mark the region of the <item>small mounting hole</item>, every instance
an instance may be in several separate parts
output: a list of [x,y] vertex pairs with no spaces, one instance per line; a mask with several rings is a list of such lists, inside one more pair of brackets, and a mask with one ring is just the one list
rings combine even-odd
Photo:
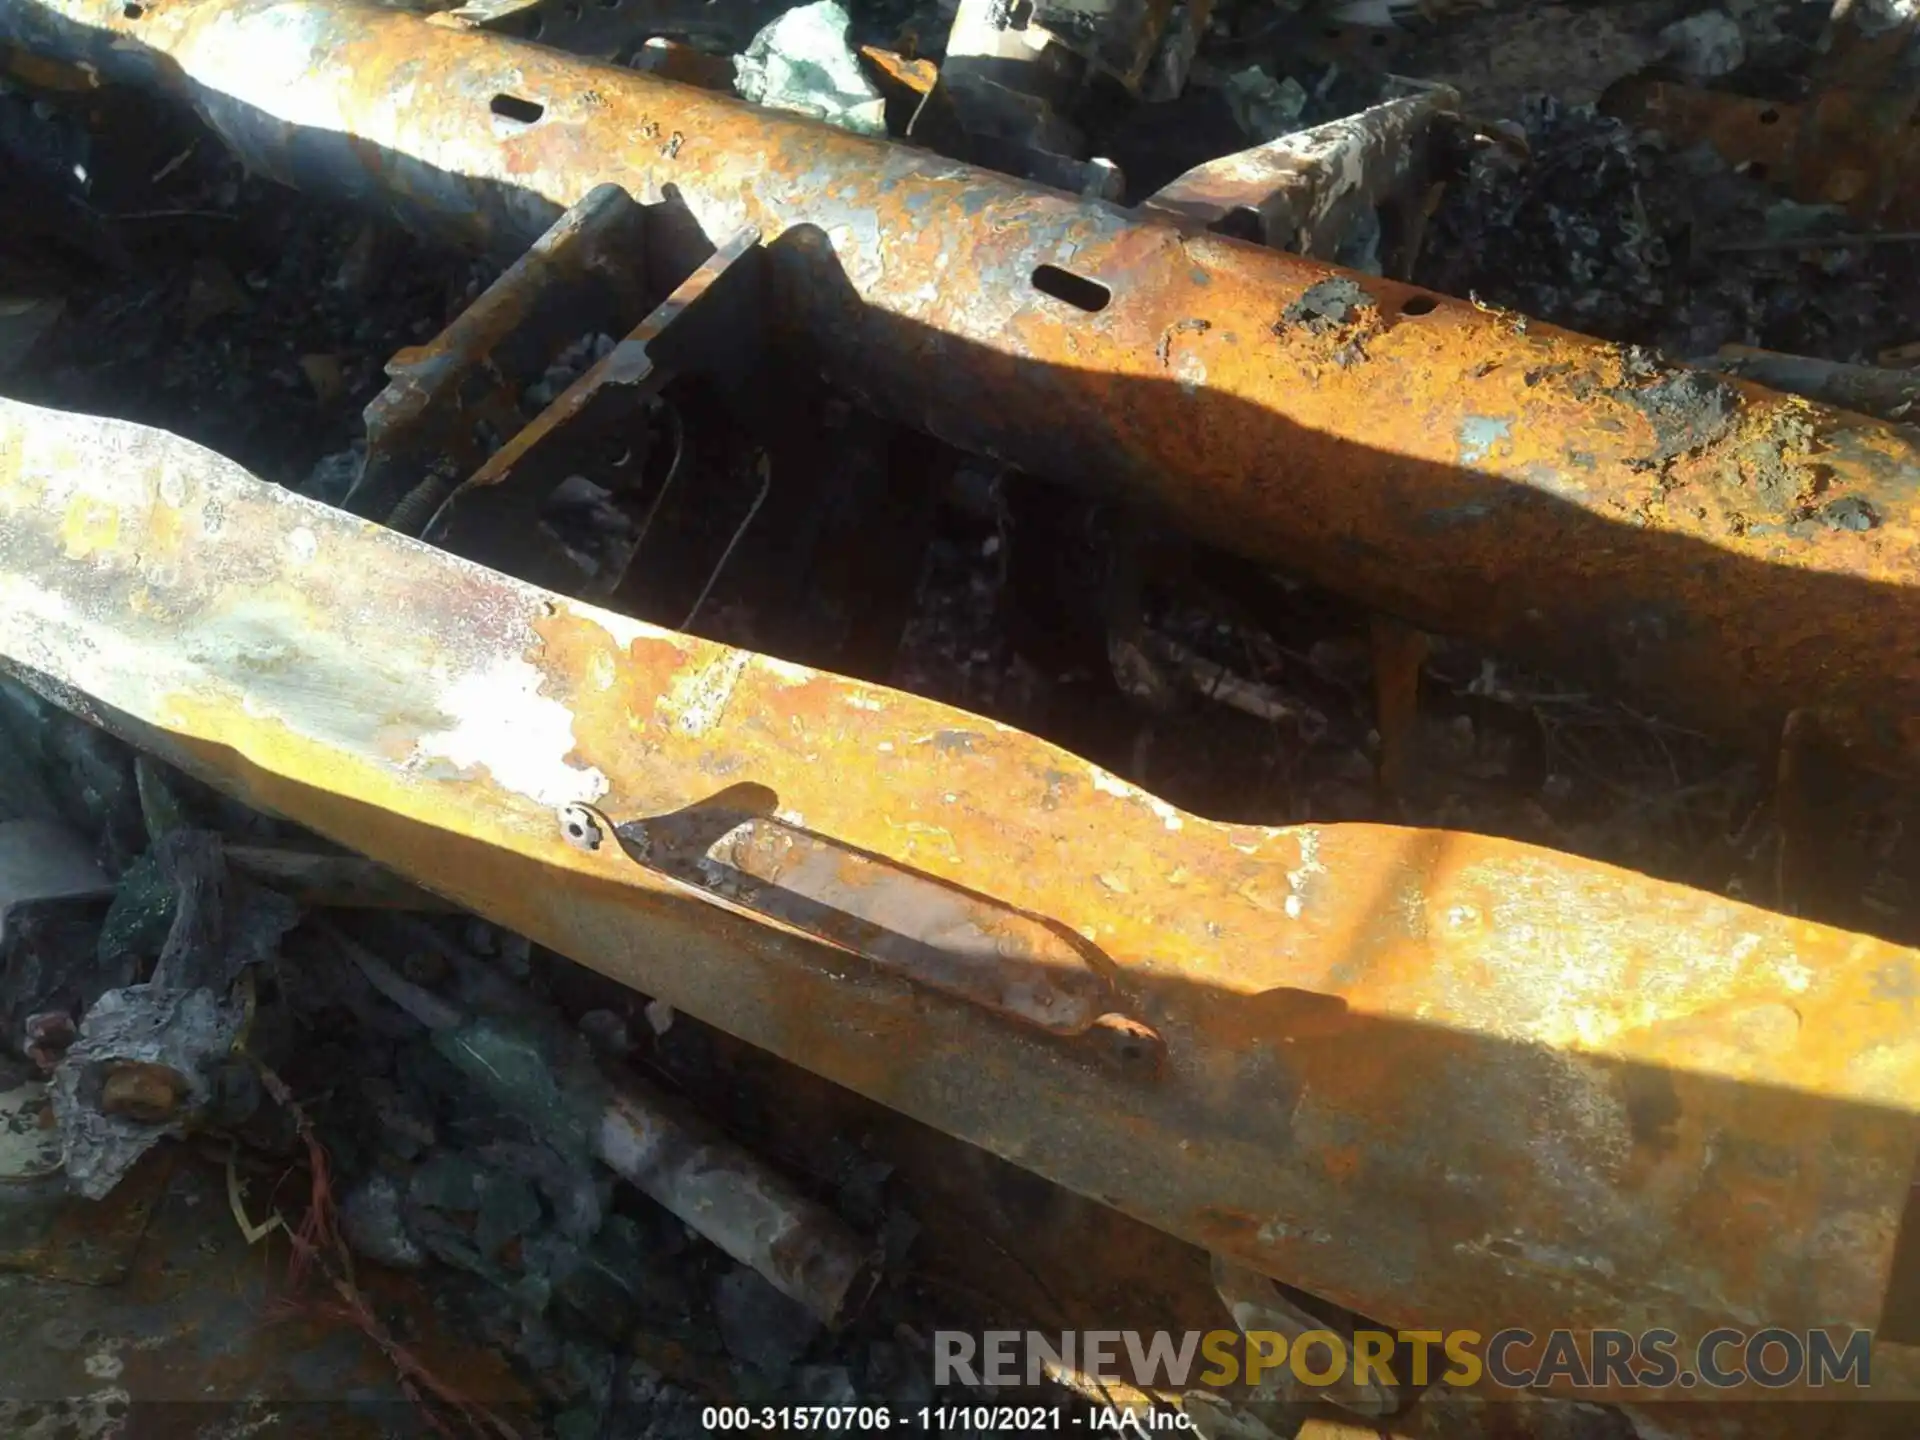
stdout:
[[1040,292],[1089,313],[1098,313],[1108,305],[1112,294],[1106,285],[1050,264],[1044,264],[1034,269],[1030,282]]
[[1408,316],[1420,316],[1432,313],[1438,308],[1438,301],[1430,295],[1416,295],[1408,298],[1401,307],[1400,314]]
[[506,92],[493,96],[490,106],[491,113],[496,116],[519,124],[530,125],[540,120],[544,113],[544,105]]
[[125,19],[131,21],[136,21],[144,17],[145,7],[138,3],[128,3],[122,6],[122,14]]
[[1761,125],[1772,125],[1778,123],[1781,117],[1777,109],[1769,108],[1760,112],[1758,120]]

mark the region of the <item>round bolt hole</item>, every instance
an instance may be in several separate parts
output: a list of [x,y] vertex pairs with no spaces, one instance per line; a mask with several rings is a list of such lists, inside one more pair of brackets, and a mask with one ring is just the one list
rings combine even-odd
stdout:
[[1438,302],[1434,297],[1426,295],[1416,295],[1408,298],[1402,306],[1400,313],[1406,316],[1422,316],[1434,312],[1438,307]]
[[122,8],[122,14],[125,19],[131,21],[141,20],[145,13],[145,7],[138,3],[125,3]]
[[1769,108],[1760,112],[1757,118],[1761,125],[1773,125],[1778,123],[1781,118],[1780,112],[1776,109]]
[[593,812],[584,805],[573,803],[561,807],[558,816],[563,836],[568,843],[576,848],[586,852],[596,851],[603,842],[603,832]]

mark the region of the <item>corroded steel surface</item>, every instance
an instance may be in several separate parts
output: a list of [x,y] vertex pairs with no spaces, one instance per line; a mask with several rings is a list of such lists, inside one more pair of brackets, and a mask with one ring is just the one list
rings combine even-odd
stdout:
[[[1156,505],[1179,527],[1245,554],[1288,565],[1426,627],[1459,633],[1636,695],[1672,716],[1766,743],[1793,708],[1820,707],[1825,732],[1906,760],[1920,735],[1920,649],[1895,640],[1920,628],[1914,525],[1920,453],[1908,431],[1714,378],[1516,317],[1232,241],[534,45],[323,0],[0,0],[0,34],[186,94],[256,169],[515,251],[597,182],[614,181],[663,214],[650,230],[649,263],[704,258],[718,240],[751,224],[768,240],[774,319],[839,381],[890,413],[1039,473],[1115,488]],[[1093,286],[1082,306],[1056,297],[1060,270]]]
[[1753,166],[1753,173],[1784,179],[1799,200],[1845,206],[1864,227],[1878,222],[1897,227],[1920,223],[1920,127],[1904,120],[1890,128],[1877,128],[1873,98],[1847,89],[1829,90],[1812,104],[1797,104],[1692,87],[1668,81],[1632,81],[1616,87],[1606,96],[1605,110],[1628,122],[1659,130],[1676,148],[1708,143],[1730,164]]
[[[1458,93],[1438,86],[1420,94],[1392,99],[1372,108],[1196,165],[1149,197],[1147,207],[1187,217],[1213,229],[1241,212],[1253,218],[1254,232],[1241,236],[1302,254],[1331,258],[1362,215],[1381,206],[1425,174],[1428,132],[1437,116],[1458,106]],[[1411,199],[1425,204],[1424,182]]]
[[[149,429],[0,402],[0,653],[66,704],[498,921],[805,1067],[1171,1232],[1392,1325],[1667,1325],[1688,1338],[1720,1324],[1875,1325],[1913,1172],[1920,1084],[1920,954],[1504,839],[1363,825],[1268,828],[1203,822],[1036,738],[929,701],[671,632],[543,592],[266,484],[200,447]],[[1166,1039],[1166,1061],[1151,1078],[1118,1075],[1055,1038],[770,924],[607,846],[575,848],[558,816],[581,803],[614,817],[667,815],[742,784],[770,790],[778,818],[1077,932],[1126,1005]],[[1905,1350],[1881,1344],[1875,1393],[1893,1393]]]

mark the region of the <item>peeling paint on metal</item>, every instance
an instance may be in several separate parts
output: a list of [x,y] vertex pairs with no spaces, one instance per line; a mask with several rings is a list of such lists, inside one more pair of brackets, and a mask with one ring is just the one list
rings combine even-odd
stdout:
[[1509,418],[1469,415],[1460,420],[1458,427],[1459,454],[1462,463],[1475,466],[1488,457],[1495,445],[1509,438],[1513,422]]
[[551,808],[569,803],[595,801],[608,791],[607,777],[596,768],[575,766],[567,760],[576,745],[573,716],[562,703],[540,693],[543,673],[524,659],[501,657],[484,670],[458,677],[439,693],[439,708],[454,721],[450,728],[422,736],[408,765],[413,769],[435,759],[447,762],[463,771],[482,769],[504,788]]
[[750,652],[727,649],[705,663],[687,666],[674,675],[668,689],[654,705],[656,720],[681,735],[690,738],[705,735],[720,724],[732,695],[753,658]]

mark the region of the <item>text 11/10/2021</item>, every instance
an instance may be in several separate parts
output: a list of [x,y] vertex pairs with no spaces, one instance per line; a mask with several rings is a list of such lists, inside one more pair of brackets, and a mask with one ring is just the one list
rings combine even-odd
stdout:
[[854,1436],[896,1433],[967,1436],[1151,1433],[1192,1431],[1192,1418],[1174,1411],[1113,1406],[1083,1410],[1059,1406],[983,1405],[929,1406],[898,1410],[884,1405],[834,1406],[787,1405],[771,1406],[708,1406],[701,1411],[706,1433],[823,1432]]

